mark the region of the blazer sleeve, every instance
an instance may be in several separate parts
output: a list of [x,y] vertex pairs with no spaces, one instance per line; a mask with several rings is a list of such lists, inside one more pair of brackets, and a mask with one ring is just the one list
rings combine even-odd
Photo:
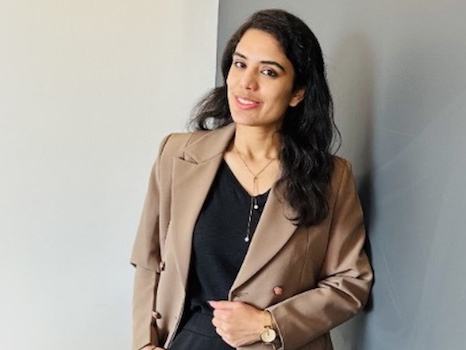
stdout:
[[350,164],[342,159],[344,163],[342,173],[333,206],[327,250],[321,270],[317,287],[303,292],[267,308],[271,313],[277,326],[283,349],[292,350],[300,348],[353,316],[365,305],[371,288],[373,275],[371,267],[363,248],[365,240],[365,231],[363,221],[363,215]]
[[159,276],[160,251],[159,240],[159,214],[160,198],[159,194],[160,184],[160,172],[159,168],[163,150],[170,136],[170,134],[161,141],[157,159],[151,171],[148,188],[138,229],[131,256],[131,264],[135,266],[135,273],[133,295],[133,306],[132,310],[133,322],[133,341],[132,350],[138,350],[149,344],[158,345],[158,338],[156,327],[152,326],[153,319],[152,315],[155,302],[156,292]]

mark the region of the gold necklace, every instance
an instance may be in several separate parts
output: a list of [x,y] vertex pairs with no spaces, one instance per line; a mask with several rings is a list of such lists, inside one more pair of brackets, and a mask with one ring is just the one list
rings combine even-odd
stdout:
[[251,197],[251,201],[248,218],[247,231],[244,241],[247,243],[250,241],[251,235],[251,225],[253,209],[257,210],[259,207],[257,200],[258,184],[258,177],[276,158],[271,159],[258,173],[255,173],[250,169],[242,155],[237,148],[235,144],[234,147],[244,165],[253,177],[253,193]]

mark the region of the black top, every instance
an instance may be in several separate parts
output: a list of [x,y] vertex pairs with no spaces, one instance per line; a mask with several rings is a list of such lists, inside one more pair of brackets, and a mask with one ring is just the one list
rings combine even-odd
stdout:
[[[213,300],[227,300],[229,291],[237,275],[253,237],[251,237],[250,242],[245,242],[248,221],[251,205],[251,197],[238,181],[225,161],[222,161],[216,176],[204,203],[193,232],[192,254],[190,267],[186,305],[189,311],[213,315],[212,309],[206,301]],[[269,191],[257,197],[258,209],[253,209],[251,224],[251,236],[255,230],[267,199]]]

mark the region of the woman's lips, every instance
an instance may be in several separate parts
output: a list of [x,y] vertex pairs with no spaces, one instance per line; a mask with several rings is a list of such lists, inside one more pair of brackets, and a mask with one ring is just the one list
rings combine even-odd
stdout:
[[242,109],[249,110],[249,109],[253,109],[259,106],[260,103],[259,102],[248,99],[249,98],[235,96],[235,100],[238,106]]

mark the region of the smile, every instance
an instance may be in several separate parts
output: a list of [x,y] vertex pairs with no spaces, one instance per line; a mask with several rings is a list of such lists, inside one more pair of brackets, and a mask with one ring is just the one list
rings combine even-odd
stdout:
[[257,107],[261,103],[248,99],[249,98],[239,97],[235,96],[235,99],[238,106],[242,109],[252,109]]

